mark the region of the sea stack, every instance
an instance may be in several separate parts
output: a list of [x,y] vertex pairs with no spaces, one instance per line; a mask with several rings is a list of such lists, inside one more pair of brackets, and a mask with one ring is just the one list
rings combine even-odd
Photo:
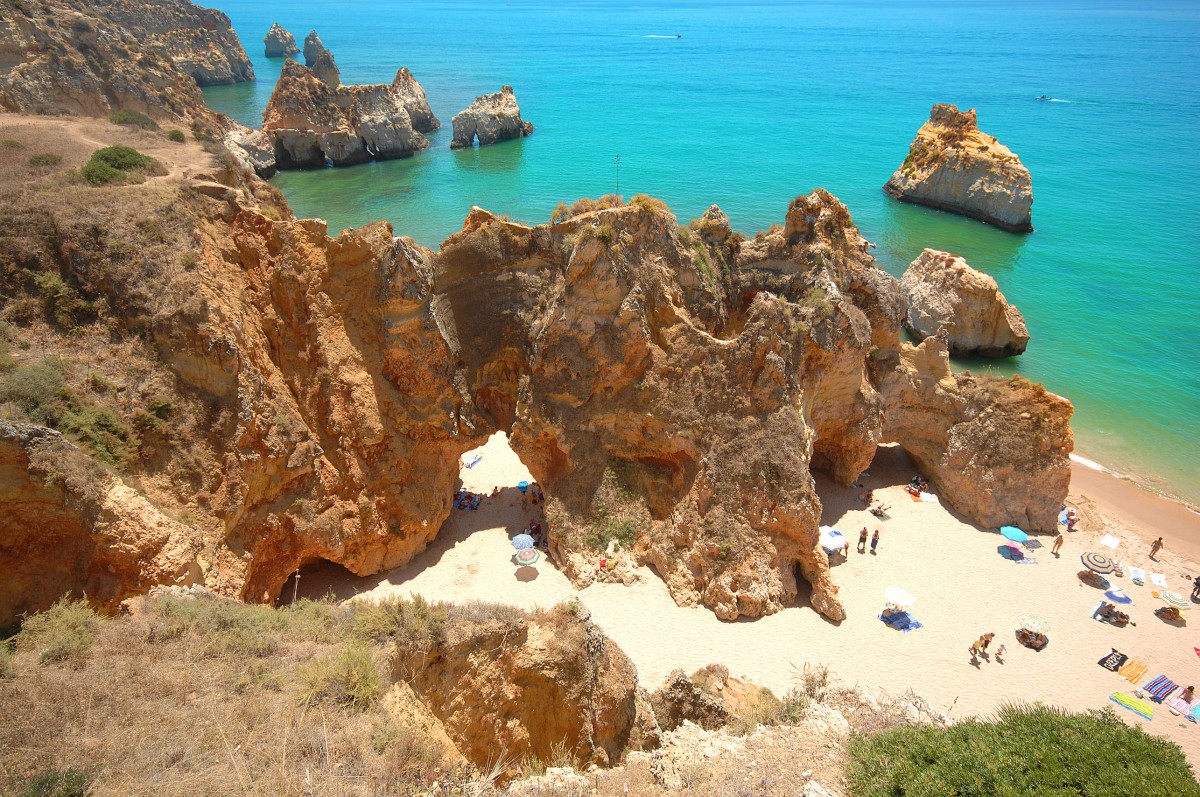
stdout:
[[1029,335],[1023,316],[1016,307],[1008,303],[992,277],[971,267],[961,256],[926,248],[904,273],[901,284],[908,307],[903,323],[906,330],[919,341],[939,334],[942,329],[949,335],[944,339],[951,354],[993,357],[1005,357],[1022,354],[1026,350]]
[[991,136],[978,130],[975,109],[961,113],[955,105],[939,104],[933,106],[930,118],[919,130],[904,161],[884,186],[884,190],[893,197],[902,201],[920,204],[977,219],[1012,232],[1032,232],[1031,209],[1033,199],[1030,173],[1015,154]]
[[478,96],[468,108],[455,115],[452,120],[453,132],[451,148],[471,147],[476,137],[481,146],[504,140],[529,136],[533,131],[533,124],[521,119],[520,112],[512,87],[506,85],[497,93]]
[[304,43],[303,54],[306,66],[311,68],[316,61],[318,55],[322,52],[330,52],[324,45],[316,31],[312,30],[307,36]]
[[290,57],[301,52],[296,43],[293,35],[276,22],[271,27],[264,40],[266,56],[273,58]]
[[[401,90],[384,84],[341,86],[334,77],[322,76],[292,60],[287,60],[264,114],[262,130],[272,139],[279,168],[320,166],[330,161],[337,166],[408,156],[429,145],[427,139],[415,128],[407,106],[416,107],[426,126],[430,118],[436,123],[424,102],[424,93],[416,81],[402,82]],[[327,51],[318,53],[317,66],[326,61]]]

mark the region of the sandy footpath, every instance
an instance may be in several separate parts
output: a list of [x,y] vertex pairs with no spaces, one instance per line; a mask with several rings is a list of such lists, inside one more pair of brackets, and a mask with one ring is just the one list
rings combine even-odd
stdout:
[[[954,718],[988,714],[1009,701],[1040,701],[1078,711],[1110,706],[1110,693],[1133,690],[1128,681],[1096,664],[1113,646],[1149,666],[1142,683],[1162,673],[1183,686],[1200,683],[1200,608],[1189,626],[1174,628],[1153,615],[1152,585],[1134,586],[1129,576],[1108,578],[1134,599],[1126,609],[1136,626],[1116,628],[1089,618],[1103,592],[1078,581],[1081,552],[1115,553],[1097,543],[1106,532],[1123,540],[1114,558],[1167,576],[1170,589],[1190,596],[1190,581],[1200,570],[1181,555],[1200,541],[1200,516],[1079,464],[1069,502],[1079,506],[1083,521],[1067,538],[1060,559],[1050,554],[1051,536],[1031,551],[1034,564],[1017,564],[997,552],[1004,540],[993,530],[979,530],[938,503],[913,502],[901,489],[913,473],[909,459],[897,448],[882,448],[865,481],[890,507],[891,520],[879,521],[864,511],[856,493],[817,476],[826,523],[842,530],[855,543],[861,527],[882,530],[877,556],[852,550],[845,561],[836,556],[833,568],[848,619],[834,625],[803,604],[769,617],[730,623],[718,621],[708,609],[676,607],[661,581],[646,568],[635,586],[597,584],[578,592],[545,558],[534,568],[516,568],[510,540],[534,514],[521,510],[517,482],[531,478],[500,434],[481,449],[481,462],[462,472],[466,489],[489,494],[496,485],[503,491],[474,511],[455,511],[431,547],[406,566],[371,578],[354,578],[339,568],[327,567],[304,572],[301,593],[316,596],[332,590],[338,597],[420,594],[431,600],[504,602],[527,607],[548,606],[574,596],[586,603],[596,621],[636,663],[642,684],[653,690],[675,667],[690,672],[715,661],[782,694],[806,663],[826,665],[844,681],[895,695],[911,689]],[[1200,769],[1200,728],[1159,707],[1152,722],[1117,708],[1122,718],[1177,741]],[[885,588],[895,585],[909,590],[917,599],[910,612],[924,627],[904,634],[879,621]],[[1038,614],[1049,623],[1050,645],[1039,653],[1015,642],[1018,614]],[[967,649],[977,635],[995,631],[991,657],[973,663]],[[1168,535],[1157,565],[1149,560],[1146,534]],[[1154,522],[1138,530],[1139,500]],[[1002,661],[993,653],[1002,642],[1007,649]]]

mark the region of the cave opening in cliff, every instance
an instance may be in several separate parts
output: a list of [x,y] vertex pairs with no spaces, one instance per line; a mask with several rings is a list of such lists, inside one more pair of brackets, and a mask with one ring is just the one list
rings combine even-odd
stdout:
[[306,557],[299,566],[285,581],[276,599],[276,606],[289,606],[295,601],[304,599],[313,600],[323,600],[327,599],[342,600],[348,599],[362,590],[364,579],[340,564],[320,557]]
[[798,608],[812,608],[812,597],[813,589],[811,584],[803,574],[800,562],[796,561],[793,565],[793,570],[796,586],[796,597],[794,605]]

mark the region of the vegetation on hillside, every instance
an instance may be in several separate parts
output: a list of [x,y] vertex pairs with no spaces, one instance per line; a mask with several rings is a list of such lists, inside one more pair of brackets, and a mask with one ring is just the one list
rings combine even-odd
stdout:
[[851,741],[849,777],[855,797],[1012,797],[1038,796],[1113,797],[1126,794],[1142,797],[1197,797],[1200,788],[1179,746],[1126,724],[1111,709],[1075,714],[1041,706],[1012,706],[1001,711],[995,723],[971,720],[943,729],[925,727],[900,728]]

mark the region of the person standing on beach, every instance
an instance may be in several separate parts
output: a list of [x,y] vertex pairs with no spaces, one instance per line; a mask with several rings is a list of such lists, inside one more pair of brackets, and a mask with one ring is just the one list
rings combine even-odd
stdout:
[[1064,543],[1064,534],[1059,533],[1054,542],[1051,551],[1056,557],[1060,556],[1059,552]]
[[872,555],[876,555],[876,549],[879,542],[880,533],[879,529],[876,529],[871,537],[870,548]]
[[1149,556],[1153,561],[1159,552],[1164,546],[1162,537],[1160,536],[1151,544]]
[[[867,528],[863,527],[860,533],[857,549],[860,554],[864,554],[866,550],[869,532]],[[1200,578],[1198,578],[1198,584],[1200,584]]]

